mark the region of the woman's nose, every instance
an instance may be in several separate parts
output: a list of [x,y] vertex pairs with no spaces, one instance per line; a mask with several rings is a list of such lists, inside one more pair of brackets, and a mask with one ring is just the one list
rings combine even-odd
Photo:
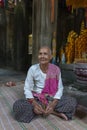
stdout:
[[44,54],[42,54],[41,57],[44,57]]

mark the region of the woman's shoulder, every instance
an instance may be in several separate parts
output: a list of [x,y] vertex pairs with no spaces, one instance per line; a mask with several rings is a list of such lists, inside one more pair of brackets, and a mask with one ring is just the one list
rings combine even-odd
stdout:
[[56,73],[60,73],[60,69],[59,66],[58,66],[54,64],[50,63],[49,65],[49,69],[54,72]]
[[32,66],[28,69],[35,70],[39,68],[39,64],[33,64],[35,65],[30,65]]
[[54,68],[56,68],[60,69],[60,67],[54,64],[50,63],[49,65]]

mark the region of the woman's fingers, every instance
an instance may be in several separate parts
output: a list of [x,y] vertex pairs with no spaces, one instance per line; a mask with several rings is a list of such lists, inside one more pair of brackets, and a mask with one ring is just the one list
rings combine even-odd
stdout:
[[37,114],[43,114],[44,112],[44,111],[41,105],[36,105],[34,108],[34,112]]
[[38,110],[40,109],[35,108],[34,111],[36,114],[42,114],[42,111]]
[[45,111],[46,114],[51,114],[53,112],[53,108],[49,106],[48,106]]

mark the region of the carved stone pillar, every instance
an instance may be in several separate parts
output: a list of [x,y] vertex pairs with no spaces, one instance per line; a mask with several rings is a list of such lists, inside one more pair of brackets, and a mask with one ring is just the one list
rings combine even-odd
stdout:
[[51,47],[52,38],[53,32],[56,32],[56,29],[57,25],[56,27],[57,21],[57,14],[58,0],[33,0],[33,14],[32,18],[33,16],[32,23],[32,28],[33,44],[32,60],[32,64],[37,63],[38,60],[37,59],[38,50],[40,46],[45,45],[49,45],[47,46]]

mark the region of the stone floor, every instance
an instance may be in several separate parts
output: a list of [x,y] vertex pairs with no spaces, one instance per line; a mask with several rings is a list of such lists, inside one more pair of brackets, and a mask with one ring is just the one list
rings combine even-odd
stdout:
[[4,83],[9,81],[13,81],[17,82],[18,81],[22,81],[23,80],[24,82],[26,75],[26,73],[20,72],[19,70],[19,72],[12,69],[4,68],[0,68],[0,83]]

